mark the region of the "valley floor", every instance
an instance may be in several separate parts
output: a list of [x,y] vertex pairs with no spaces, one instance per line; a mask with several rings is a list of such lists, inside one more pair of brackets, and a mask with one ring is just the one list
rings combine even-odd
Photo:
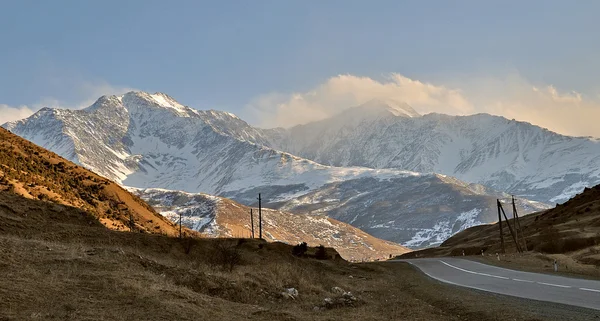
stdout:
[[[29,200],[19,210],[0,204],[0,320],[478,320],[581,320],[599,318],[600,312],[491,294],[447,285],[432,280],[407,264],[390,262],[351,264],[341,260],[321,260],[293,257],[289,245],[256,241],[223,239],[181,240],[159,235],[110,231],[79,210],[40,201]],[[281,293],[292,286],[300,292],[296,299],[286,299]],[[345,298],[334,286],[353,293]]]

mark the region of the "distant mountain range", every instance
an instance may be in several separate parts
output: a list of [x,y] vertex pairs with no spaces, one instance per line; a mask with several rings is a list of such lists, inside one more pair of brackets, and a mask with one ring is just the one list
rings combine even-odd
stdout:
[[469,116],[452,116],[437,114],[418,115],[410,106],[391,102],[371,101],[366,104],[351,109],[334,117],[285,130],[269,131],[265,138],[268,146],[330,166],[359,166],[371,168],[396,168],[425,173],[433,172],[452,176],[464,181],[483,185],[498,190],[545,203],[563,203],[585,187],[600,184],[600,140],[589,138],[564,136],[530,124],[487,114],[480,114]]
[[598,180],[600,151],[595,140],[562,136],[534,126],[488,115],[462,117],[433,114],[421,116],[404,103],[373,101],[326,120],[286,129],[262,129],[251,126],[231,113],[211,110],[199,111],[182,105],[167,95],[159,93],[130,92],[122,96],[105,96],[84,110],[43,109],[25,120],[3,124],[5,128],[123,185],[139,188],[158,188],[216,195],[254,207],[259,191],[264,196],[266,206],[299,214],[326,215],[359,228],[377,237],[415,247],[438,244],[451,235],[470,226],[496,221],[495,200],[509,196],[505,191],[517,194],[522,214],[548,208],[544,202],[565,200],[584,186],[593,184]]

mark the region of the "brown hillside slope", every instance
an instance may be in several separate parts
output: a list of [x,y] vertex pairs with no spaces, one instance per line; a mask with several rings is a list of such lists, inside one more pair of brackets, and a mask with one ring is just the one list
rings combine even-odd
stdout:
[[[348,224],[323,216],[301,215],[269,209],[263,209],[263,238],[269,241],[279,241],[291,244],[306,242],[311,246],[323,245],[329,247],[335,248],[343,258],[352,261],[383,259],[409,252],[409,249],[398,244],[376,238]],[[237,203],[228,199],[221,199],[216,217],[217,226],[222,227],[219,231],[219,236],[248,235],[251,231],[249,217],[250,208]],[[258,238],[258,226],[255,226],[255,233]],[[254,210],[258,216],[258,209]]]
[[[310,246],[322,246],[335,248],[344,259],[352,261],[369,261],[387,258],[405,253],[411,250],[398,244],[376,238],[348,224],[323,216],[298,214],[263,208],[262,212],[263,222],[263,239],[273,242],[277,241],[294,245],[305,241]],[[208,237],[251,237],[250,207],[241,204],[229,199],[200,193],[189,193],[159,189],[127,189],[152,205],[157,211],[174,222],[178,222],[181,214],[183,225],[198,230]],[[253,208],[254,213],[255,237],[259,238],[258,213],[258,208]]]
[[[552,209],[542,212],[525,216],[520,219],[522,233],[526,240],[528,250],[534,253],[557,254],[550,257],[544,257],[547,261],[558,257],[574,265],[579,264],[600,266],[600,185],[591,188],[587,188],[567,202]],[[482,249],[484,253],[493,254],[501,251],[498,223],[473,227],[459,233],[447,240],[438,247],[406,254],[401,257],[462,255],[463,250],[467,256],[480,254]],[[507,253],[516,253],[516,247],[505,223],[503,236]],[[512,212],[508,206],[504,206],[508,216],[512,218]],[[514,222],[511,218],[509,222],[514,229]]]
[[[291,254],[292,247],[281,243],[267,243],[255,240],[213,239],[179,239],[162,235],[145,233],[123,233],[107,229],[91,215],[77,208],[23,197],[6,191],[0,191],[0,240],[0,320],[256,320],[285,320],[290,321],[313,320],[331,321],[344,320],[438,320],[459,321],[514,320],[592,320],[598,313],[593,311],[478,292],[433,282],[407,264],[382,262],[363,264],[350,264],[342,260],[320,260],[296,257]],[[221,264],[223,253],[236,254],[239,259],[233,269],[224,269]],[[291,286],[299,291],[295,299],[285,298],[281,293]],[[340,288],[352,294],[342,295]]]
[[32,199],[37,199],[76,207],[93,214],[103,224],[111,229],[143,231],[153,233],[174,235],[179,232],[172,223],[154,211],[150,206],[115,183],[79,166],[0,127],[0,190],[8,191]]

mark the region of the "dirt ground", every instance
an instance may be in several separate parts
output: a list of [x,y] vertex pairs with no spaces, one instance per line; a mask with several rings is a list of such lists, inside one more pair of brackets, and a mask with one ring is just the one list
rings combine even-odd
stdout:
[[[0,205],[0,320],[474,320],[583,320],[600,318],[600,312],[502,296],[446,285],[430,279],[407,264],[391,262],[352,264],[342,260],[317,260],[313,258],[293,256],[289,245],[249,240],[215,239],[179,239],[166,236],[108,230],[92,217],[74,208],[52,206],[52,210],[46,210],[44,202],[28,199],[24,205],[26,212],[14,212]],[[295,299],[285,297],[282,292],[292,287],[299,291]]]

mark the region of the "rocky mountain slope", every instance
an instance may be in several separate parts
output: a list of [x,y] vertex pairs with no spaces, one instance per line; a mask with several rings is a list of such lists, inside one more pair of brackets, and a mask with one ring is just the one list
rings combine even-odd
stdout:
[[[174,235],[179,233],[172,223],[156,212],[147,204],[118,185],[49,151],[39,147],[26,140],[0,128],[0,191],[8,192],[30,199],[37,199],[52,202],[58,204],[76,207],[90,213],[108,228],[120,230],[131,230],[162,234]],[[18,206],[15,204],[0,204],[0,206]]]
[[400,107],[405,112],[398,112],[398,106],[382,101],[372,101],[364,105],[356,107],[328,119],[291,128],[266,131],[261,139],[266,140],[270,146],[326,165],[337,166],[359,166],[373,168],[399,168],[419,172],[435,172],[455,177],[464,181],[479,184],[541,202],[552,203],[562,203],[584,188],[600,183],[600,143],[597,139],[564,136],[530,124],[486,114],[467,116],[451,116],[439,114],[418,115],[408,106]]
[[[278,241],[290,244],[305,242],[310,246],[322,245],[336,249],[343,258],[354,261],[382,259],[387,259],[389,255],[407,253],[408,249],[398,244],[378,239],[350,225],[325,216],[303,215],[296,215],[292,213],[263,208],[262,213],[263,222],[262,227],[264,239],[268,241]],[[181,217],[182,225],[212,237],[251,237],[251,229],[250,208],[228,199],[199,193],[189,193],[159,189],[129,189],[135,194],[144,199],[166,217],[177,223]],[[258,208],[253,208],[255,237],[259,237]]]
[[[274,204],[278,208],[298,213],[322,214],[353,225],[372,235],[399,243],[412,248],[419,248],[439,244],[452,235],[469,227],[496,220],[495,206],[497,198],[508,198],[507,194],[494,191],[475,184],[467,184],[451,177],[433,174],[401,178],[391,178],[387,180],[379,180],[371,178],[363,178],[328,184],[316,191],[311,192],[281,204]],[[523,213],[531,213],[547,208],[545,204],[519,199],[517,208]]]
[[[285,140],[286,131],[280,129],[264,130],[254,128],[230,113],[214,111],[199,111],[183,106],[167,95],[158,93],[131,92],[121,96],[104,96],[91,106],[82,110],[43,109],[27,119],[3,125],[16,133],[42,146],[49,148],[98,173],[115,180],[123,185],[139,188],[160,188],[190,192],[200,192],[230,198],[244,204],[252,205],[258,193],[262,193],[269,207],[300,213],[326,214],[367,231],[374,236],[416,247],[437,244],[450,235],[474,224],[489,222],[494,219],[494,208],[489,206],[502,194],[479,185],[471,185],[452,178],[433,174],[424,174],[393,168],[339,167],[327,166],[269,147]],[[364,108],[355,108],[340,120],[338,126],[393,119],[388,116],[412,119],[421,119],[408,105],[394,104],[375,112],[377,105],[368,107],[371,112],[365,113]],[[534,211],[546,207],[542,204],[524,202],[524,211]],[[404,151],[407,158],[411,151]]]

